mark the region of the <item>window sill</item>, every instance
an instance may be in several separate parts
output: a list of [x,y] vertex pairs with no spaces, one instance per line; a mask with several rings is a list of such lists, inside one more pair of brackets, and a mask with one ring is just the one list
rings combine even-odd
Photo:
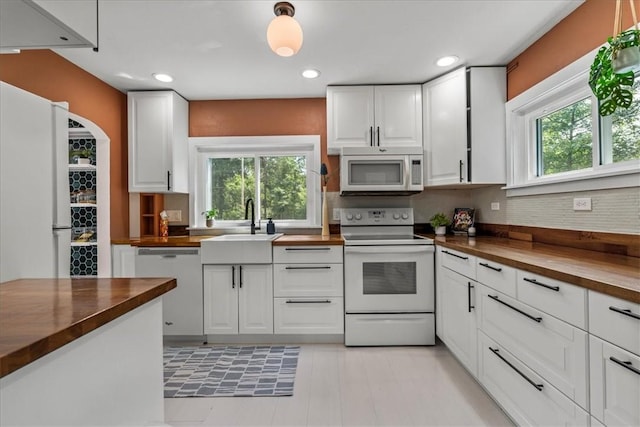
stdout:
[[636,167],[623,171],[594,173],[587,175],[566,178],[550,179],[546,180],[502,187],[506,192],[506,197],[512,197],[572,192],[634,187],[640,186],[640,169]]

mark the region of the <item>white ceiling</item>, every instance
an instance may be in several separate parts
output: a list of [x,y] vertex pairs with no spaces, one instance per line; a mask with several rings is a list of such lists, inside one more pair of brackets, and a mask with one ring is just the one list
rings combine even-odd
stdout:
[[[504,65],[581,4],[584,0],[459,0],[367,1],[291,0],[296,10],[295,17],[303,28],[304,42],[299,54],[289,58],[279,57],[268,48],[265,29],[274,17],[273,8],[276,1],[134,0],[100,0],[99,5],[99,53],[85,48],[55,50],[61,55],[114,87],[124,91],[130,90],[173,89],[189,100],[312,97],[324,97],[327,85],[348,84],[422,83],[460,65]],[[445,69],[435,66],[438,56],[457,54],[462,62]],[[300,72],[309,67],[321,70],[321,76],[313,81],[302,78]],[[154,81],[151,73],[170,73],[175,79],[171,84]]]

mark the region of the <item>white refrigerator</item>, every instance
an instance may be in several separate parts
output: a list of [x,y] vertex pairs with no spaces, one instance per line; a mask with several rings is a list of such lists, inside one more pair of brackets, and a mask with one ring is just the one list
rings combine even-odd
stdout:
[[21,278],[69,278],[70,265],[71,222],[68,169],[68,107],[66,103],[56,103],[0,81],[0,282]]

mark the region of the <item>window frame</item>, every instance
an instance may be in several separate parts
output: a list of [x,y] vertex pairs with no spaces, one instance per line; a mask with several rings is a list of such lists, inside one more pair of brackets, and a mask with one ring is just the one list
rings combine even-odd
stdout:
[[[189,137],[189,161],[190,165],[189,186],[190,229],[207,229],[204,216],[199,213],[204,211],[207,198],[208,181],[208,159],[238,156],[245,157],[278,156],[305,156],[307,164],[307,178],[306,182],[307,196],[307,218],[303,220],[275,221],[279,228],[309,228],[320,227],[321,194],[320,189],[320,135],[287,135],[283,136],[240,136],[218,137]],[[216,229],[227,229],[246,228],[249,223],[245,220],[216,221]],[[267,218],[260,218],[259,202],[260,204],[259,185],[256,185],[255,213],[256,225]],[[256,163],[256,182],[259,183],[258,168]]]
[[[602,122],[597,111],[598,101],[592,93],[588,84],[590,66],[597,49],[591,52],[511,100],[506,103],[507,127],[507,184],[504,188],[507,192],[507,197],[538,194],[549,194],[563,192],[616,188],[634,187],[640,185],[640,158],[617,163],[601,164],[601,137],[607,133],[601,130]],[[587,97],[592,97],[592,164],[589,168],[548,175],[538,176],[536,119],[541,117],[543,111],[551,112]]]

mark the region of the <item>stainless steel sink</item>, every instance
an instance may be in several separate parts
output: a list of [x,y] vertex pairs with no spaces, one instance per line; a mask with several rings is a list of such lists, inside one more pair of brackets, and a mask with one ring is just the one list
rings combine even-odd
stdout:
[[228,234],[205,239],[201,241],[201,259],[203,264],[268,264],[272,262],[272,241],[282,235],[282,233],[269,235],[267,234]]

